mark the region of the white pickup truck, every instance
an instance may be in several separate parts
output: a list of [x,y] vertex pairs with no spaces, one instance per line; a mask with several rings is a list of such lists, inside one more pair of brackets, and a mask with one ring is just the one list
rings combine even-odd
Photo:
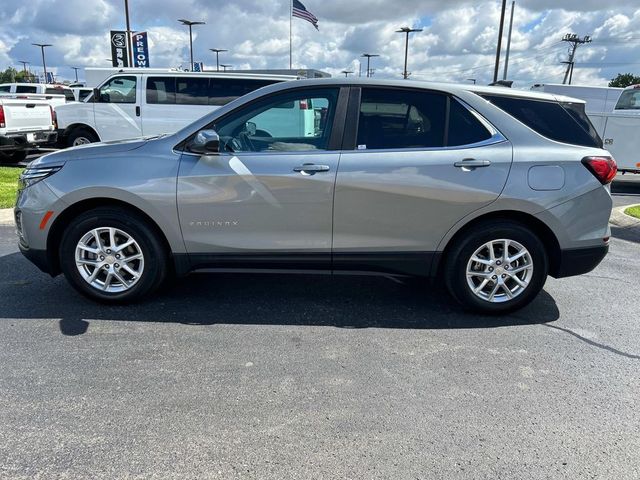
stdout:
[[25,159],[30,148],[55,142],[57,135],[55,127],[55,115],[53,109],[45,99],[23,98],[23,95],[0,94],[0,163],[16,163]]
[[46,99],[54,109],[69,102],[75,102],[76,98],[72,89],[64,85],[52,84],[22,83],[5,83],[0,85],[0,94],[5,93],[19,95],[27,95],[30,99],[35,95],[42,96],[38,98]]

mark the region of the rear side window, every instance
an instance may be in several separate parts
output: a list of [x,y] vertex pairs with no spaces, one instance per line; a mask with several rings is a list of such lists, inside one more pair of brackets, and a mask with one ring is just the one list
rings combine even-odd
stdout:
[[75,97],[72,90],[68,89],[56,88],[46,88],[45,90],[45,94],[50,95],[64,95],[66,101],[75,101]]
[[37,87],[35,86],[27,86],[19,85],[17,86],[16,87],[16,93],[24,93],[31,94],[31,93],[35,94],[37,91]]
[[432,92],[377,88],[366,88],[362,89],[357,139],[357,149],[390,149],[444,147],[444,141],[447,96]]
[[546,138],[560,142],[576,145],[591,147],[601,147],[602,143],[586,115],[577,105],[571,104],[563,105],[557,102],[493,95],[481,95],[487,100]]
[[10,86],[0,86],[0,93],[5,93],[10,92]]
[[237,79],[211,78],[209,89],[209,105],[224,105],[235,99],[251,92],[257,89],[275,83],[272,81],[264,80],[242,79]]
[[189,78],[176,78],[176,104],[201,105],[207,105],[209,97],[208,91],[209,79],[207,78],[199,78],[195,77]]
[[226,78],[148,77],[146,87],[147,104],[154,104],[214,105],[219,106],[224,105],[237,98],[264,86],[269,85],[276,82],[268,80],[240,79]]
[[454,146],[469,145],[487,140],[492,137],[492,133],[466,108],[453,98],[450,103],[449,126],[447,138],[447,146]]

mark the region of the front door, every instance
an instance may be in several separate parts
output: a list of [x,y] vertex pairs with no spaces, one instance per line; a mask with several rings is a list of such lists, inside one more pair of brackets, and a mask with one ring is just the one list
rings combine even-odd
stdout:
[[241,107],[211,125],[220,136],[220,153],[201,156],[186,152],[182,155],[178,180],[178,208],[183,235],[188,253],[195,264],[201,259],[203,264],[224,263],[225,258],[238,264],[238,255],[247,260],[247,266],[288,266],[297,262],[300,268],[329,268],[331,254],[333,197],[342,127],[344,109],[338,108],[347,92],[336,87],[306,89],[296,88]]
[[132,75],[113,77],[100,87],[98,100],[94,103],[95,126],[101,141],[118,140],[139,137],[143,135],[140,117],[140,96],[138,91],[137,76]]

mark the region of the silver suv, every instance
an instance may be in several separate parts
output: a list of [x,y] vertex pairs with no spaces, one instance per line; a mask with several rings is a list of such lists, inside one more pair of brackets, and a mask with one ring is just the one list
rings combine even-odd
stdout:
[[508,312],[526,305],[540,292],[547,276],[564,277],[592,271],[607,253],[610,233],[608,224],[612,203],[608,186],[617,168],[585,114],[583,101],[497,87],[457,86],[404,81],[362,81],[346,79],[325,79],[285,83],[265,87],[230,103],[172,135],[84,146],[46,155],[31,163],[22,176],[15,213],[21,251],[40,268],[53,276],[61,272],[78,291],[97,300],[112,302],[130,301],[151,293],[170,275],[182,275],[197,269],[353,271],[442,278],[452,296],[468,308],[486,312]]

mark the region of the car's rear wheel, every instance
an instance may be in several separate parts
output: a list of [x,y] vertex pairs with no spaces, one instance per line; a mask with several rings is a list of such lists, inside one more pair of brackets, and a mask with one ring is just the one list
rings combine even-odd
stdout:
[[151,293],[158,288],[167,275],[167,255],[162,243],[152,227],[141,217],[123,209],[115,208],[99,208],[84,213],[74,219],[64,232],[60,248],[60,264],[65,277],[79,292],[89,297],[100,301],[121,303],[133,301]]
[[84,128],[76,128],[68,135],[67,140],[67,145],[71,147],[93,143],[100,141],[97,135],[88,129]]
[[507,221],[497,221],[479,225],[459,238],[448,253],[444,271],[446,285],[452,296],[467,308],[486,313],[505,313],[519,309],[530,303],[538,294],[544,285],[548,272],[548,257],[543,243],[530,229],[519,223]]

